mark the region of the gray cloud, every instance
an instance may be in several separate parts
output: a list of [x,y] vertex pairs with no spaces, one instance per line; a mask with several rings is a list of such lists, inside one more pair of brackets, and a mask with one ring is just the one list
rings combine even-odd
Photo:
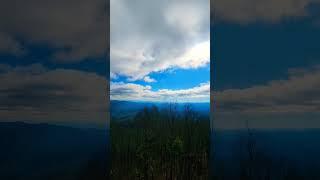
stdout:
[[213,19],[217,20],[221,20],[243,24],[255,22],[260,21],[271,23],[279,22],[287,18],[292,18],[305,17],[309,15],[308,7],[314,3],[319,3],[319,0],[215,0],[211,2],[211,15]]
[[60,49],[52,56],[62,62],[77,61],[90,57],[100,57],[106,54],[108,44],[107,33],[109,23],[108,20],[106,5],[108,1],[102,0],[57,0],[53,1],[47,0],[32,0],[28,1],[16,0],[6,0],[1,2],[0,15],[0,51],[16,54],[25,48],[20,40],[30,43],[43,43],[55,48]]
[[14,121],[27,121],[60,123],[87,124],[105,125],[107,120],[107,94],[106,96],[107,84],[106,79],[93,73],[81,72],[82,71],[59,69],[53,70],[49,70],[40,65],[36,64],[35,65],[15,68],[9,71],[0,73],[0,119]]
[[315,66],[317,67],[306,69],[290,69],[288,79],[272,81],[265,85],[257,85],[249,88],[241,89],[230,89],[212,93],[215,99],[216,109],[217,112],[234,112],[257,113],[286,113],[290,112],[294,113],[307,112],[319,112],[320,108],[320,66]]
[[13,39],[10,35],[0,32],[0,53],[6,53],[16,55],[20,55],[24,52],[23,49],[17,40]]

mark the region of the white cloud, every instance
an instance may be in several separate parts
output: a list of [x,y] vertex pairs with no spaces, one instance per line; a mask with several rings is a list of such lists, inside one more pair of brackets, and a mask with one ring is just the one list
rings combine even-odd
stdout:
[[115,73],[111,72],[110,73],[110,79],[117,79],[118,77]]
[[166,89],[161,89],[156,91],[152,90],[151,86],[145,86],[137,84],[131,83],[116,82],[112,82],[110,88],[110,92],[111,100],[118,100],[141,101],[164,102],[208,102],[209,102],[210,94],[210,82],[200,84],[198,86],[187,89],[174,90]]
[[148,77],[150,76],[145,76],[143,80],[146,82],[153,83],[151,82],[156,82],[156,80],[152,78]]
[[206,64],[210,62],[210,41],[205,41],[207,42],[204,42],[197,44],[189,49],[181,56],[177,58],[176,65],[177,66],[185,69],[202,67],[206,65]]
[[160,72],[172,68],[197,68],[206,65],[210,60],[210,6],[208,0],[162,1],[138,0],[140,1],[122,0],[111,0],[111,17],[110,21],[111,27],[111,39],[110,43],[111,63],[110,65],[112,73],[125,76],[132,81],[144,78],[153,72]]

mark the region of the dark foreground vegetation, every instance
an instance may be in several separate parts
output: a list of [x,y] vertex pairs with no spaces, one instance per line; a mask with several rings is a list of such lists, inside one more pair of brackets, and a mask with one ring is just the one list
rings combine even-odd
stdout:
[[178,110],[177,104],[168,104],[168,106],[160,109],[155,106],[151,107],[146,107],[135,115],[124,120],[120,120],[113,116],[110,127],[111,141],[111,171],[110,173],[111,179],[118,180],[140,180],[179,180],[208,179],[209,171],[209,126],[209,116],[199,115],[193,110],[191,105],[185,105],[182,110]]
[[210,147],[214,146],[213,153],[212,179],[217,180],[296,180],[311,180],[320,179],[320,175],[319,171],[320,167],[320,157],[318,153],[320,149],[320,145],[316,142],[320,136],[320,130],[314,130],[298,131],[290,130],[252,130],[248,129],[238,130],[227,130],[217,131],[213,133],[213,142]]

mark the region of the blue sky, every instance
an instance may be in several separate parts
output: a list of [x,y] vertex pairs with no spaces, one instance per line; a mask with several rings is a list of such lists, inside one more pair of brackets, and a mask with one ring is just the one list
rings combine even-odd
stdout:
[[[160,1],[160,2],[141,0],[137,1],[133,4],[128,0],[111,0],[111,39],[110,43],[111,53],[110,72],[111,70],[111,100],[148,101],[203,102],[209,102],[210,88],[210,10],[209,1],[205,0],[196,1],[194,0],[181,1],[177,0],[173,1]],[[125,26],[131,26],[127,29]],[[187,14],[184,12],[188,10]]]
[[[186,89],[192,87],[194,87],[204,82],[206,82],[210,81],[210,66],[208,63],[206,66],[195,69],[190,69],[186,70],[182,69],[169,69],[164,72],[152,73],[151,72],[150,77],[156,80],[158,82],[150,83],[146,82],[143,80],[138,80],[134,82],[138,84],[145,86],[146,85],[152,85],[153,90],[157,91],[158,90],[168,88],[173,90]],[[125,76],[121,76],[113,80],[113,82],[125,82],[127,78]]]

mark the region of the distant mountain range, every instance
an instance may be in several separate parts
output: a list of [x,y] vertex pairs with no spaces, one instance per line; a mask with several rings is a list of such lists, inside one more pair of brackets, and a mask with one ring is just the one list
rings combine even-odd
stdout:
[[109,138],[107,130],[77,128],[46,124],[32,124],[21,122],[0,122],[0,179],[19,179],[32,180],[55,179],[65,180],[106,179],[106,172],[108,159],[107,150]]
[[[121,101],[113,100],[110,102],[110,106],[111,116],[116,117],[121,119],[125,119],[133,116],[139,111],[146,107],[150,107],[155,106],[161,109],[168,107],[168,103],[160,102],[141,102],[125,101]],[[181,112],[186,104],[190,104],[193,110],[197,112],[202,115],[209,115],[210,111],[210,103],[177,103],[178,108]]]

